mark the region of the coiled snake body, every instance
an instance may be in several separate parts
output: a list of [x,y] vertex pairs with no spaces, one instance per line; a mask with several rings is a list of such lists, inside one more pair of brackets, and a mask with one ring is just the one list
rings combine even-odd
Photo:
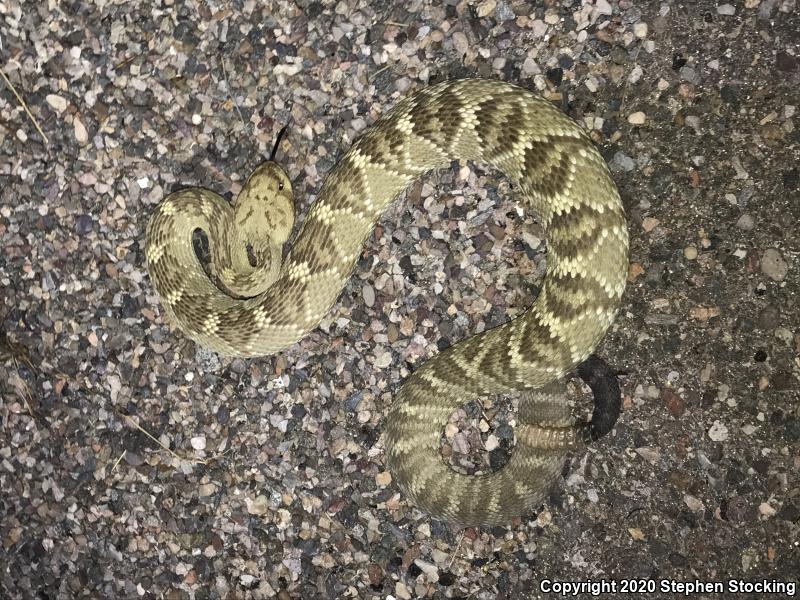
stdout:
[[[215,193],[197,187],[171,194],[156,209],[146,229],[146,252],[151,279],[172,322],[200,344],[224,354],[248,357],[275,353],[306,336],[333,306],[378,218],[395,197],[418,177],[455,159],[486,161],[514,181],[519,203],[533,211],[547,233],[549,269],[534,305],[518,318],[452,346],[424,363],[402,386],[386,420],[386,458],[395,480],[408,497],[437,517],[463,525],[503,524],[539,505],[562,466],[566,449],[577,440],[558,379],[591,353],[612,322],[626,284],[628,240],[623,207],[604,161],[580,127],[549,103],[514,85],[472,78],[433,85],[399,102],[357,140],[327,177],[285,260],[281,263],[282,246],[291,232],[295,212],[287,175],[273,162],[261,164],[247,182],[232,207]],[[508,464],[496,472],[474,476],[456,473],[439,456],[441,431],[454,409],[479,395],[508,393],[523,390],[516,430],[517,444]],[[208,234],[215,274],[230,293],[223,293],[205,274],[192,246],[192,233],[199,228]]]

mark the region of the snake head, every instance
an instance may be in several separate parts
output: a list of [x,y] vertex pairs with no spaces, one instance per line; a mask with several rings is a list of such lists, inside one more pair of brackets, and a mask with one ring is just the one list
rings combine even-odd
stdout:
[[236,226],[244,232],[252,232],[247,238],[268,235],[272,244],[283,244],[288,238],[294,222],[294,205],[291,182],[285,170],[274,161],[269,160],[260,164],[249,177],[234,203]]

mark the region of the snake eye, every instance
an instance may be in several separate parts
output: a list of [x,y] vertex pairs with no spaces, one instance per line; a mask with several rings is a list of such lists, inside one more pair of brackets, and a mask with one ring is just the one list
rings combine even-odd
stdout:
[[279,191],[284,189],[284,184],[283,182],[279,182],[278,189]]

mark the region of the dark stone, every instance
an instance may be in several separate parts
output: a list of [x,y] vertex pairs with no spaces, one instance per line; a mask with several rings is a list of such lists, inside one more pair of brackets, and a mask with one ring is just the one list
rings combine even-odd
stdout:
[[407,254],[400,258],[399,263],[404,272],[407,276],[415,271],[409,255]]
[[673,566],[681,568],[687,566],[688,562],[687,558],[683,555],[677,552],[673,552],[669,554],[668,558],[670,562]]
[[783,173],[783,184],[784,188],[791,191],[795,191],[800,190],[800,169],[795,167],[788,170]]
[[749,509],[748,501],[744,497],[738,496],[734,496],[727,501],[727,510],[725,511],[729,520],[733,522],[741,522],[745,520]]
[[687,59],[685,59],[681,53],[674,53],[672,61],[672,69],[676,71],[678,70],[687,64]]
[[752,462],[752,468],[759,474],[763,476],[768,474],[770,464],[768,460],[762,459],[758,459]]
[[786,503],[780,510],[777,515],[780,518],[787,521],[795,523],[800,519],[800,509],[797,504]]
[[288,56],[293,57],[297,55],[297,50],[295,46],[290,44],[285,44],[278,42],[275,46],[275,50],[278,56],[282,58]]
[[609,138],[619,129],[618,125],[618,121],[614,118],[606,118],[603,123],[602,128],[602,132],[605,137]]
[[758,327],[765,330],[771,330],[778,326],[780,322],[780,313],[779,309],[773,306],[767,306],[759,313],[757,321]]
[[510,459],[510,455],[506,448],[500,447],[489,452],[489,460],[491,471],[497,471],[506,465]]
[[90,215],[83,214],[78,216],[75,220],[75,232],[79,235],[85,235],[91,232],[93,227],[93,221]]
[[776,67],[779,71],[788,72],[794,71],[798,69],[798,62],[797,58],[783,51],[778,51],[776,55]]
[[546,71],[546,77],[553,85],[558,86],[560,85],[563,79],[563,68],[553,68]]
[[740,104],[740,91],[738,87],[734,85],[727,84],[722,86],[720,92],[720,96],[723,101],[734,109],[738,109]]
[[796,381],[790,372],[784,371],[776,373],[772,378],[771,383],[774,390],[781,391],[786,391],[794,389],[796,385]]

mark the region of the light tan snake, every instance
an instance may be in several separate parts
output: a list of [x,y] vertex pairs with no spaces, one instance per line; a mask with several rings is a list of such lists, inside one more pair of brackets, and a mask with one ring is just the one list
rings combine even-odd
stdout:
[[[425,362],[403,383],[386,422],[386,460],[395,480],[408,498],[435,516],[462,525],[503,524],[539,505],[560,471],[566,450],[577,439],[559,379],[592,352],[614,319],[626,282],[628,237],[622,204],[604,161],[582,129],[550,103],[519,87],[496,81],[470,79],[434,84],[402,100],[359,138],[328,175],[282,264],[281,250],[293,227],[294,207],[288,176],[273,162],[262,163],[247,181],[232,208],[220,195],[197,187],[170,194],[156,209],[146,229],[146,253],[150,276],[170,320],[197,343],[224,354],[249,357],[276,353],[307,335],[332,308],[377,220],[396,196],[427,170],[448,166],[453,159],[485,161],[514,181],[518,203],[533,211],[547,233],[548,271],[536,301],[521,317],[456,344]],[[474,476],[456,473],[440,457],[440,435],[454,409],[482,394],[504,394],[524,390],[515,431],[517,442],[508,465],[495,472]],[[192,234],[198,227],[208,235],[215,275],[231,293],[222,292],[207,276],[193,249]]]

